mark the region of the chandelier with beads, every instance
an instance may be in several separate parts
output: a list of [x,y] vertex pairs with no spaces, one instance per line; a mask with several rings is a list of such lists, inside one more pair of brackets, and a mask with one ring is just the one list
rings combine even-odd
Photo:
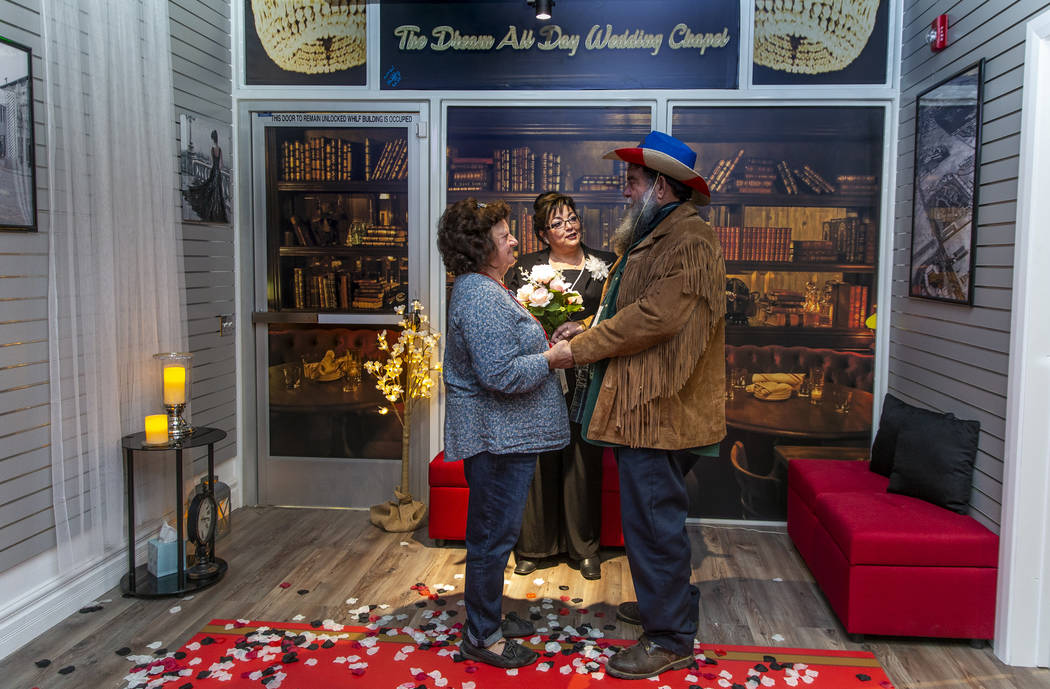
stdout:
[[251,0],[257,34],[268,56],[281,68],[288,71],[311,74],[333,73],[363,64],[366,58],[366,0]]
[[842,70],[857,58],[867,43],[872,32],[880,0],[755,0],[754,47],[754,62],[765,67],[790,73],[817,74]]

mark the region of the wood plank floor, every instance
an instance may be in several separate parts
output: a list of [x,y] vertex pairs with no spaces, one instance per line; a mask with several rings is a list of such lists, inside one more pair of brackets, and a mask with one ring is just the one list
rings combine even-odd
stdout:
[[[106,594],[101,612],[74,614],[0,663],[0,685],[10,689],[121,688],[132,664],[113,651],[128,646],[134,654],[150,654],[147,644],[157,641],[174,651],[212,618],[242,618],[286,622],[299,613],[309,620],[330,618],[350,624],[349,611],[365,604],[387,604],[390,611],[411,615],[403,624],[421,624],[414,583],[451,584],[457,589],[446,597],[452,607],[462,598],[464,550],[456,546],[436,547],[421,530],[415,534],[388,534],[369,525],[366,511],[261,507],[236,510],[231,534],[217,545],[217,551],[230,565],[224,581],[188,599],[143,600],[122,598],[118,588]],[[872,638],[860,645],[849,641],[784,531],[767,528],[692,526],[694,579],[701,591],[700,639],[730,644],[836,649],[872,650],[897,688],[1044,689],[1050,686],[1050,670],[1005,667],[988,648],[972,649],[966,641]],[[588,582],[566,563],[543,569],[527,577],[514,576],[508,566],[505,609],[527,614],[529,591],[556,599],[565,593],[582,599],[590,612],[601,611],[616,629],[604,632],[608,638],[636,639],[639,629],[615,621],[615,604],[634,597],[628,566],[622,549],[603,553],[603,578]],[[49,667],[37,669],[35,660],[51,659]],[[74,672],[59,676],[58,669],[73,664]]]

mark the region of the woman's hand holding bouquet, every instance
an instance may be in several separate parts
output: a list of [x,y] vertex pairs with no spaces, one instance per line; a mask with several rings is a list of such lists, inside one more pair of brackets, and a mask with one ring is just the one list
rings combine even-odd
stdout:
[[548,264],[542,263],[535,266],[530,273],[522,267],[521,271],[525,282],[516,293],[517,300],[537,318],[549,337],[555,329],[569,319],[569,314],[581,310],[583,302],[582,296],[577,292],[572,290],[570,285],[564,281],[561,273]]

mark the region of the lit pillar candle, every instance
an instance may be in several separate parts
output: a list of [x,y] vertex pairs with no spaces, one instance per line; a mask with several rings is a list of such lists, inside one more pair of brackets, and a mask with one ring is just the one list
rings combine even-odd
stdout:
[[168,366],[163,369],[163,403],[166,405],[176,405],[185,403],[185,388],[186,372],[184,367],[178,366]]
[[164,444],[169,442],[168,431],[168,419],[167,415],[162,414],[158,415],[149,415],[145,417],[145,442],[149,444]]

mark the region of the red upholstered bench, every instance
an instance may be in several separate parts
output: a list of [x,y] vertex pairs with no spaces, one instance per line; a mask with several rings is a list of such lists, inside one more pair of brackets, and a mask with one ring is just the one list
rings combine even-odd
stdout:
[[886,492],[888,479],[869,470],[868,462],[819,459],[794,459],[788,465],[788,533],[848,633],[858,635],[868,634],[980,639],[993,638],[999,537],[972,518],[913,497]]
[[[464,540],[469,492],[461,462],[445,462],[443,452],[439,452],[429,463],[429,474],[430,502],[428,532],[429,537],[437,541],[450,540]],[[602,510],[600,546],[624,546],[621,525],[617,466],[612,450],[607,448],[603,455],[603,469],[601,503]]]

